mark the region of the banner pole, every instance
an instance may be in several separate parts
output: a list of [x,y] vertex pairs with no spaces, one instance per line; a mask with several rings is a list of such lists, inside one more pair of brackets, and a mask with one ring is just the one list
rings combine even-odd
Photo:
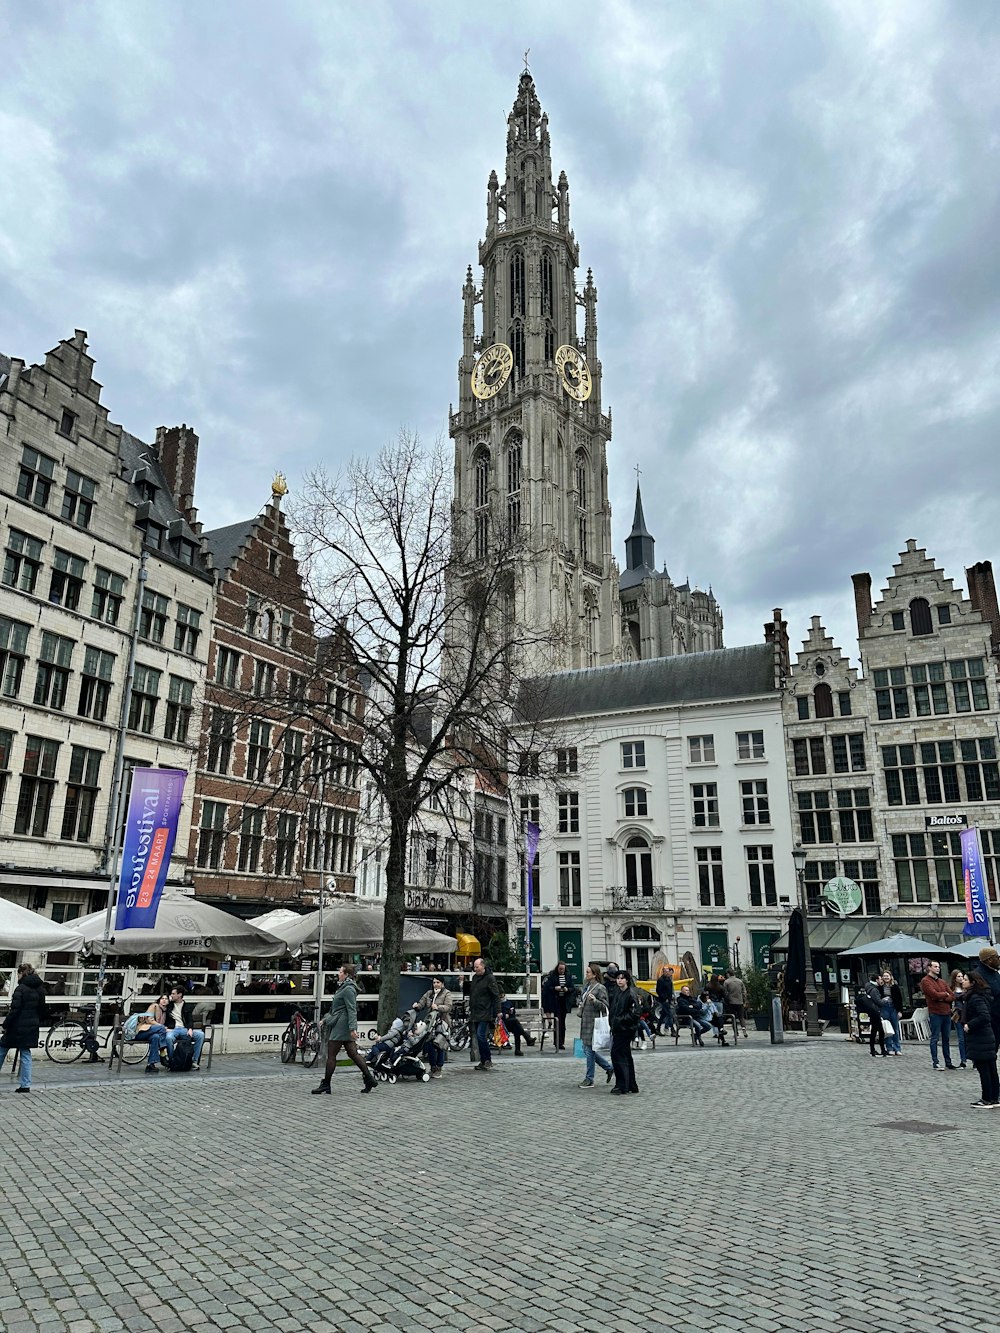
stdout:
[[996,943],[996,935],[993,911],[989,895],[989,885],[985,870],[986,864],[983,853],[981,832],[977,824],[975,829],[979,863],[983,873],[983,890],[990,944],[995,947]]
[[94,1011],[94,1035],[96,1040],[100,1026],[101,1011],[113,914],[117,906],[121,868],[120,863],[124,829],[121,800],[124,771],[124,754],[128,721],[131,705],[144,589],[147,578],[147,552],[144,546],[139,560],[138,581],[129,646],[129,651],[116,744],[114,773],[109,808],[109,827],[105,845],[110,848],[110,866],[104,865],[110,876],[104,928],[102,939]]

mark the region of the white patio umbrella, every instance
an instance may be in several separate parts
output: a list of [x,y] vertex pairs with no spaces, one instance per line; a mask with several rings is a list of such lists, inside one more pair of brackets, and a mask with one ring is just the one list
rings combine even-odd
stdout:
[[[120,955],[133,955],[182,952],[246,958],[272,958],[285,954],[285,944],[283,940],[254,926],[246,921],[189,896],[164,894],[159,905],[155,926],[151,929],[112,930],[109,953]],[[74,927],[82,933],[88,945],[99,948],[104,932],[105,914],[103,910],[73,922]]]
[[873,958],[902,957],[944,957],[955,951],[945,946],[931,943],[906,934],[898,933],[883,939],[852,947],[839,953],[838,957]]
[[[384,909],[382,905],[337,900],[324,908],[324,952],[335,951],[359,952],[381,947],[384,930]],[[414,955],[424,953],[453,953],[457,948],[457,939],[408,920],[404,927],[403,953]],[[287,924],[275,923],[271,931],[285,941],[290,952],[301,947],[306,950],[317,945],[320,914],[318,909]]]
[[303,914],[287,908],[276,908],[260,915],[249,919],[250,924],[263,931],[274,934],[274,927],[282,925],[289,925],[300,920]]
[[949,955],[969,959],[977,959],[981,949],[991,947],[989,938],[968,938],[953,946],[948,947],[946,951]]
[[83,947],[84,939],[75,920],[71,926],[63,925],[4,898],[0,898],[0,949],[17,951],[29,949],[76,952]]

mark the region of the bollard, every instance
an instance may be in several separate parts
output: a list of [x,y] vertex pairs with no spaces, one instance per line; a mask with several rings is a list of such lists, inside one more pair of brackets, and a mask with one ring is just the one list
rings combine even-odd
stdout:
[[772,994],[771,1001],[770,1028],[770,1038],[771,1044],[784,1044],[784,1034],[781,1010],[781,999],[776,995]]

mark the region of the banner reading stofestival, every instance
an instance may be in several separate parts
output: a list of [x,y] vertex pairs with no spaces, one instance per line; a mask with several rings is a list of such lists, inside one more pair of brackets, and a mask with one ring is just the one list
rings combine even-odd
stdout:
[[534,865],[540,838],[540,827],[537,823],[529,821],[525,823],[526,845],[527,888],[526,899],[526,955],[530,960],[531,954],[531,935],[533,919]]
[[123,847],[115,929],[143,928],[150,929],[155,925],[160,896],[168,871],[176,834],[186,771],[169,769],[134,768],[132,776]]
[[961,832],[962,856],[967,922],[963,929],[963,936],[978,938],[991,938],[991,927],[986,884],[977,829],[973,827]]

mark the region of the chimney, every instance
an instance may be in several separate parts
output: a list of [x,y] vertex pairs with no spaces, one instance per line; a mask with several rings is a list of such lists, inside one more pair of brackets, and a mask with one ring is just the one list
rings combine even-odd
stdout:
[[155,448],[173,498],[189,522],[193,522],[195,485],[199,439],[194,430],[183,424],[179,427],[158,427],[156,433]]
[[871,592],[871,575],[867,573],[858,573],[851,576],[854,587],[855,604],[859,638],[863,637],[871,622],[872,613]]
[[775,688],[780,690],[790,671],[790,648],[786,622],[781,617],[781,608],[774,608],[771,622],[765,622],[764,626],[765,642],[771,645],[774,653]]
[[991,642],[994,655],[1000,655],[1000,612],[991,561],[986,560],[979,562],[966,570],[969,598],[973,606],[990,626]]

